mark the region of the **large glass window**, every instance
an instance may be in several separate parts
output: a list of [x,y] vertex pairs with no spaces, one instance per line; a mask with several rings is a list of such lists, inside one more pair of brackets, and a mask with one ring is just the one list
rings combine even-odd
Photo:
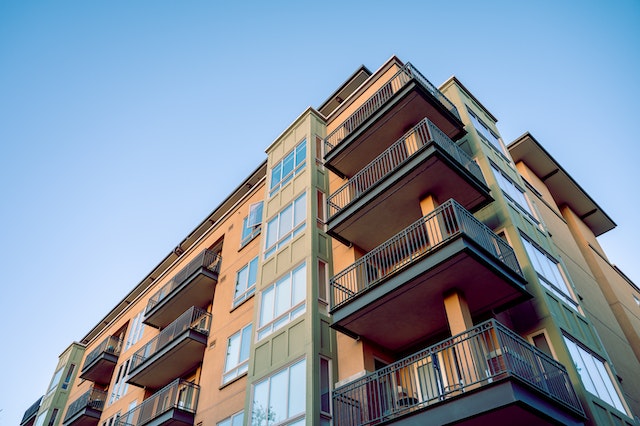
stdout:
[[506,197],[538,224],[538,220],[534,214],[524,191],[511,180],[502,173],[496,166],[492,164],[492,168],[499,186]]
[[242,426],[243,424],[244,416],[244,412],[239,412],[217,423],[217,426]]
[[238,271],[236,279],[236,282],[233,306],[236,307],[254,293],[257,275],[258,263],[258,257],[256,257]]
[[252,204],[249,208],[249,212],[248,216],[244,218],[243,222],[243,226],[241,238],[241,247],[247,244],[261,232],[262,217],[263,211],[263,202],[262,201]]
[[119,399],[124,395],[125,395],[128,389],[128,385],[127,381],[129,377],[130,359],[128,359],[120,365],[113,385],[110,390],[112,390],[110,395],[109,404],[111,404]]
[[304,359],[257,383],[254,388],[251,426],[290,425],[304,424],[306,393],[306,363]]
[[142,323],[144,312],[140,311],[130,322],[129,331],[125,347],[125,351],[133,345],[139,341],[143,334],[145,325]]
[[280,161],[273,166],[271,171],[270,192],[270,196],[274,195],[282,186],[288,182],[305,167],[306,151],[306,139],[298,144],[295,148]]
[[65,379],[62,386],[62,389],[67,389],[68,385],[72,378],[75,371],[75,364],[71,364],[69,368],[65,377]]
[[54,375],[50,384],[50,386],[47,392],[47,395],[54,391],[59,383],[64,370],[64,366],[54,373]]
[[498,136],[479,118],[469,109],[467,107],[467,110],[471,119],[472,123],[478,134],[492,146],[498,150],[502,155],[506,156],[507,154]]
[[558,262],[536,245],[524,237],[522,240],[528,255],[537,274],[541,284],[559,297],[575,310],[577,310],[578,303],[575,300],[562,273]]
[[252,325],[250,324],[230,337],[228,341],[225,365],[225,372],[223,376],[223,383],[227,383],[244,373],[248,371],[248,364],[250,344],[252,329]]
[[291,240],[291,238],[303,230],[305,226],[306,210],[306,193],[304,193],[295,200],[295,201],[284,208],[273,218],[267,224],[267,231],[265,247],[265,259],[272,255],[279,248]]
[[563,336],[577,370],[584,385],[587,391],[601,399],[625,414],[626,412],[619,394],[609,373],[608,372],[604,361],[566,336]]
[[258,339],[259,340],[265,337],[288,323],[305,312],[306,306],[306,264],[302,264],[262,291],[259,320]]

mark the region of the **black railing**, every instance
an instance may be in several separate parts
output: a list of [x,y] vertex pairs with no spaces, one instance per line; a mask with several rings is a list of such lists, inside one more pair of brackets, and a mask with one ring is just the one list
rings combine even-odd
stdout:
[[197,406],[199,391],[199,386],[195,384],[181,379],[177,379],[154,394],[130,411],[120,416],[118,421],[115,426],[138,426],[146,424],[172,409],[178,409],[190,413],[195,413]]
[[564,366],[547,355],[495,320],[489,320],[466,331],[338,388],[333,392],[334,422],[336,426],[355,426],[372,424],[379,421],[393,419],[409,412],[436,404],[467,391],[480,388],[505,378],[514,377],[578,414],[583,415],[583,411]]
[[477,163],[470,157],[433,123],[425,118],[399,139],[328,197],[329,216],[333,216],[367,191],[371,187],[405,163],[425,147],[433,143],[445,151],[477,179],[484,183],[484,178]]
[[90,408],[99,411],[103,410],[107,395],[108,394],[104,391],[93,387],[69,405],[63,423],[66,423],[77,414],[86,408]]
[[202,268],[214,273],[219,273],[221,261],[221,255],[209,250],[204,250],[182,269],[169,281],[159,290],[150,297],[145,312],[146,315],[159,303],[168,296],[179,286],[196,271]]
[[26,410],[20,423],[21,425],[25,423],[31,418],[36,415],[40,407],[43,398],[42,396],[35,402]]
[[120,353],[122,345],[122,340],[116,337],[112,336],[108,336],[105,340],[100,343],[100,345],[90,352],[87,356],[84,364],[82,370],[83,371],[95,361],[101,354],[106,353],[114,355],[117,357]]
[[459,119],[459,115],[456,107],[431,83],[411,64],[407,63],[395,74],[377,91],[368,99],[352,114],[341,124],[325,138],[325,152],[328,153],[351,132],[375,113],[386,102],[396,93],[411,81],[414,80],[418,82],[426,89],[448,110]]
[[208,335],[211,323],[211,314],[204,310],[196,307],[191,307],[146,344],[132,355],[130,371],[132,372],[143,364],[144,362],[170,343],[188,329],[195,330],[204,335]]
[[450,199],[431,212],[365,255],[330,279],[331,293],[331,308],[334,309],[351,300],[364,291],[374,286],[406,266],[420,260],[426,255],[447,242],[461,235],[465,235],[514,272],[522,276],[521,270],[513,250],[508,244],[454,200]]

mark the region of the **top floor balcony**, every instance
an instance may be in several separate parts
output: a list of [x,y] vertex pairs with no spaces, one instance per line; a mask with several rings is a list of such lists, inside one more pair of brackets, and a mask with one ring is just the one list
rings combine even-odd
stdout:
[[407,63],[403,66],[356,110],[325,137],[325,166],[340,175],[348,177],[356,173],[363,165],[368,163],[389,145],[426,116],[450,138],[457,141],[465,132],[456,107],[411,64]]
[[69,405],[63,421],[63,426],[97,426],[99,422],[105,403],[107,395],[105,391],[92,387]]
[[418,199],[429,193],[437,199],[454,199],[467,209],[477,208],[491,200],[490,192],[478,164],[428,119],[424,119],[332,193],[327,200],[329,216],[327,226],[329,235],[356,244],[367,252],[414,221],[422,215]]
[[194,416],[196,411],[199,394],[199,386],[195,384],[181,379],[177,379],[145,400],[130,411],[119,417],[116,426],[193,426],[194,422]]
[[104,340],[93,350],[86,356],[84,364],[81,371],[80,377],[98,384],[106,384],[110,383],[112,375],[116,365],[122,346],[122,340],[114,336],[109,336]]
[[146,307],[144,323],[159,328],[165,327],[173,321],[183,312],[191,306],[206,308],[208,304],[212,302],[222,259],[220,255],[210,250],[204,250],[177,273],[161,288],[151,296]]
[[41,397],[35,402],[26,410],[20,423],[20,426],[33,426],[34,422],[42,401],[43,397]]
[[495,320],[489,320],[455,336],[422,350],[383,368],[335,389],[333,393],[334,421],[336,426],[361,426],[381,423],[399,425],[447,424],[466,425],[583,425],[584,413],[564,366],[547,355]]
[[453,200],[449,200],[362,257],[330,279],[333,322],[332,327],[351,335],[364,337],[382,347],[394,352],[404,351],[434,335],[450,332],[442,295],[454,290],[462,292],[466,297],[471,315],[475,317],[508,307],[531,297],[524,287],[525,281],[512,248],[489,228]]

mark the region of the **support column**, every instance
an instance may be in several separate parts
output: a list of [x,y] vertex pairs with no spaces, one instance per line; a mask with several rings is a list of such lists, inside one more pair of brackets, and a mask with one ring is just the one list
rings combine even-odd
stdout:
[[452,290],[452,291],[444,295],[444,302],[447,319],[452,336],[461,333],[473,327],[473,324],[467,301],[466,300],[463,293],[458,290]]

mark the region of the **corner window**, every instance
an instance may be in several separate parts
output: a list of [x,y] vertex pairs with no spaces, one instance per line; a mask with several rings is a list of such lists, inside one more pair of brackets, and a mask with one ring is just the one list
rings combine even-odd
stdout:
[[583,383],[587,391],[614,407],[623,413],[627,414],[619,394],[604,361],[591,352],[578,344],[567,336],[563,336],[573,361]]
[[306,139],[298,144],[295,148],[280,161],[273,166],[271,172],[270,189],[269,196],[271,197],[277,192],[298,173],[305,167],[306,161]]
[[262,339],[285,325],[305,312],[306,306],[306,264],[302,264],[262,291],[260,305],[258,340]]
[[239,270],[237,274],[233,306],[234,308],[240,304],[254,293],[257,275],[258,263],[258,257],[254,257],[249,263]]
[[223,376],[223,384],[229,382],[244,373],[248,371],[248,361],[250,353],[250,343],[252,331],[252,325],[250,324],[231,336],[228,341],[225,365],[225,372]]
[[251,426],[261,426],[277,424],[284,426],[303,424],[305,419],[306,387],[306,363],[304,359],[284,369],[255,384],[253,391],[253,400],[251,413],[252,417]]
[[244,218],[241,239],[241,247],[243,247],[260,234],[261,230],[262,219],[263,209],[263,202],[262,201],[252,204],[249,208],[249,212],[248,216]]
[[273,218],[267,224],[267,232],[265,240],[265,259],[271,256],[278,249],[291,240],[291,238],[301,232],[305,228],[306,208],[306,193],[304,193],[295,200],[295,201],[284,208]]
[[509,178],[505,175],[493,164],[491,164],[496,179],[499,186],[506,198],[514,204],[527,216],[534,221],[537,226],[539,222],[533,211],[524,191]]
[[542,285],[553,293],[575,310],[578,311],[578,304],[574,298],[565,279],[558,262],[536,245],[527,239],[523,237],[522,240],[528,255]]
[[480,137],[490,144],[493,147],[498,150],[499,153],[508,158],[507,153],[501,142],[499,137],[479,118],[468,108],[467,109],[473,125]]

